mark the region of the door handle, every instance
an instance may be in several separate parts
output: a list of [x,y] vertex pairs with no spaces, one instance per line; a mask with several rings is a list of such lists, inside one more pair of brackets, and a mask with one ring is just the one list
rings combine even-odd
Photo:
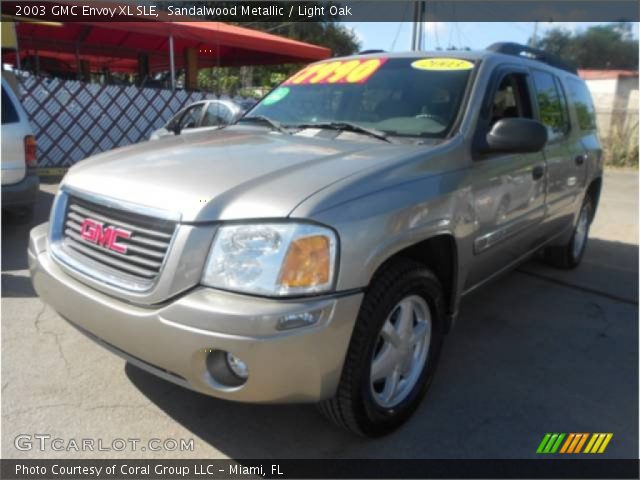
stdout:
[[575,162],[577,166],[583,165],[588,158],[588,155],[586,154],[582,154],[584,155],[579,155],[575,157]]
[[538,180],[543,177],[545,169],[546,168],[542,165],[536,165],[532,170],[532,176],[534,180]]

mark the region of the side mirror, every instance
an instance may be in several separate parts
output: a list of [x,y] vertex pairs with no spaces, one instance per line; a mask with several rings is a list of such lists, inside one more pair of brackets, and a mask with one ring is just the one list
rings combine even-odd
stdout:
[[489,152],[515,153],[527,153],[538,152],[542,150],[546,144],[548,137],[547,128],[541,123],[535,120],[524,118],[504,118],[495,123],[486,137],[486,140]]

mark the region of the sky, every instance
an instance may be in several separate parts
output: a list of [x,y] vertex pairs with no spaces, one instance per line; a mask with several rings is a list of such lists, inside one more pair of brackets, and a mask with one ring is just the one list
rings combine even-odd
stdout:
[[[450,46],[461,47],[469,47],[473,49],[482,49],[493,43],[501,41],[510,41],[525,44],[532,35],[535,22],[426,22],[426,36],[424,50],[435,50],[439,45],[443,50]],[[345,26],[351,28],[362,43],[362,50],[375,49],[381,49],[387,51],[403,51],[410,50],[411,44],[412,22],[369,23],[363,22],[344,22]],[[592,22],[538,22],[538,37],[542,36],[546,30],[558,27],[562,27],[572,31],[584,30],[590,26],[603,24]],[[638,23],[634,23],[634,36],[638,39]]]

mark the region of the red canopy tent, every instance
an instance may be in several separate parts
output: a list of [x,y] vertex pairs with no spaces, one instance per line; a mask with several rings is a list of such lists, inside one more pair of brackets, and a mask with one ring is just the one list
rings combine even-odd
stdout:
[[[21,56],[36,52],[40,55],[56,58],[89,60],[92,66],[103,66],[106,62],[114,71],[132,71],[136,69],[138,54],[143,53],[149,54],[152,70],[167,70],[169,66],[170,42],[173,37],[174,52],[181,52],[190,47],[198,49],[198,64],[203,67],[212,66],[227,66],[302,63],[328,58],[332,53],[329,49],[242,27],[216,22],[144,22],[86,23],[74,22],[57,25],[33,23],[21,23],[17,25],[18,42]],[[175,64],[178,69],[183,65],[184,59],[176,54]]]
[[[22,59],[33,55],[58,60],[74,66],[87,61],[92,72],[106,67],[112,72],[135,72],[138,68],[141,54],[147,58],[149,72],[167,71],[190,66],[196,57],[197,67],[256,65],[295,63],[306,63],[330,57],[331,53],[329,49],[263,32],[219,22],[192,21],[189,17],[171,16],[162,11],[155,21],[131,22],[86,22],[50,23],[22,22],[17,24],[18,51],[5,53],[3,62],[17,63],[16,54]],[[118,4],[99,2],[91,2],[95,5],[100,4],[113,6]],[[69,3],[60,0],[60,4]]]

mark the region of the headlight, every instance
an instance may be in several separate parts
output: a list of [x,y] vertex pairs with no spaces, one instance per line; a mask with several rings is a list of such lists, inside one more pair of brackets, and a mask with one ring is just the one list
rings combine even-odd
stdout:
[[297,223],[272,223],[274,224],[234,225],[222,226],[217,232],[207,261],[202,279],[203,284],[211,287],[240,292],[271,296],[296,295],[325,292],[333,288],[337,245],[336,235],[332,230],[317,225]]

